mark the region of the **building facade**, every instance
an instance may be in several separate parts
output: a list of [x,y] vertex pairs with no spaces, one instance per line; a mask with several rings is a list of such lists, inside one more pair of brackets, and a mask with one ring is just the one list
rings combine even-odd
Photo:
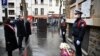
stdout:
[[72,30],[72,26],[75,20],[74,17],[74,12],[76,9],[80,9],[83,13],[82,17],[86,22],[87,24],[86,33],[83,41],[82,48],[83,55],[88,56],[100,56],[100,46],[99,48],[100,44],[100,34],[99,36],[100,32],[100,22],[99,24],[100,18],[100,13],[98,12],[100,8],[99,6],[100,4],[100,0],[66,0],[66,4],[67,2],[66,7],[66,14],[68,26],[68,38],[67,39],[69,40],[69,44],[70,42],[73,46],[73,36],[71,34]]
[[[10,19],[15,19],[16,17],[16,12],[15,14],[16,6],[15,8],[16,4],[15,5],[16,1],[17,0],[8,0],[7,10],[8,16]],[[2,5],[1,1],[3,0],[0,0],[0,13],[1,17],[0,15],[0,20],[2,23],[5,18],[5,10],[2,6],[1,3]]]
[[[26,6],[27,10],[28,14],[27,12],[28,16],[32,16],[38,18],[36,17],[40,17],[47,18],[48,16],[48,14],[55,14],[59,15],[59,13],[60,1],[58,0],[25,0],[26,2]],[[21,0],[8,0],[8,17],[12,19],[16,19],[19,14],[20,16],[21,12],[20,8]],[[61,13],[62,15],[65,11],[65,6],[62,1],[62,6]],[[1,7],[0,9],[2,9],[2,13],[0,14],[2,14],[2,18],[6,17],[5,16],[4,13],[4,9]],[[0,4],[1,4],[1,3],[0,2]]]

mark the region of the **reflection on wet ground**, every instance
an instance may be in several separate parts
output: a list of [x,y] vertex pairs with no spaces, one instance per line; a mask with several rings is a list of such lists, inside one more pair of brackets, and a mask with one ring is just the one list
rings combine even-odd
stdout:
[[[37,32],[33,34],[30,38],[30,43],[32,50],[32,56],[59,56],[60,51],[59,53],[59,46],[61,41],[61,37],[60,39],[59,35],[57,31],[57,28],[48,28],[46,29],[47,28],[43,29],[43,32],[42,29],[39,29],[32,32]],[[51,31],[53,30],[56,30],[56,32]]]
[[[58,33],[57,28],[58,27],[51,27],[47,28],[41,28],[39,29],[35,28],[31,31],[33,32],[31,36],[30,35],[29,43],[30,41],[29,46],[32,47],[27,49],[29,50],[28,53],[29,55],[27,56],[59,56],[60,50],[59,51],[59,46],[61,42],[61,39]],[[0,38],[2,41],[1,43],[0,41],[0,56],[7,56],[7,53],[5,49],[5,43],[4,38],[3,31],[1,31],[2,30],[4,29],[0,29],[0,31],[0,35],[2,33],[1,37],[2,35],[2,38]],[[14,51],[13,52],[13,56],[19,56],[19,52],[18,49]]]

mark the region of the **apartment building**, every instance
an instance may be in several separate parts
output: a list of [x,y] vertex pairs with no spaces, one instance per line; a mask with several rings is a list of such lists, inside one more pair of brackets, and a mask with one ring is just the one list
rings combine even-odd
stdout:
[[[16,18],[15,9],[16,11],[15,4],[16,0],[8,0],[8,4],[7,8],[8,12],[8,17],[11,19],[15,19]],[[5,18],[5,10],[2,6],[1,3],[2,5],[1,1],[3,0],[0,0],[0,13],[1,17],[0,15],[0,20],[2,23]]]
[[[27,11],[28,13],[27,12],[28,16],[31,16],[35,18],[42,18],[40,17],[44,18],[48,18],[48,14],[50,17],[50,15],[54,15],[58,16],[59,14],[60,1],[58,0],[25,0],[26,2]],[[21,12],[20,8],[21,0],[8,0],[8,17],[12,19],[16,19],[19,14],[20,16]],[[65,5],[63,1],[62,4],[61,14],[64,14],[65,12]],[[5,16],[4,13],[4,9],[2,9],[3,14],[2,12],[2,18],[6,17]]]

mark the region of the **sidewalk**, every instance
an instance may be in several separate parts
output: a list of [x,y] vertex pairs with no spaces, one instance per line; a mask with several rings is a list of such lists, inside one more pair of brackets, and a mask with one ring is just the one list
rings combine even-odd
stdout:
[[[58,32],[52,32],[51,29],[47,29],[47,31],[46,32],[39,32],[39,31],[37,31],[35,28],[34,31],[32,31],[34,33],[30,36],[30,44],[29,45],[30,45],[30,48],[32,52],[32,56],[59,56],[60,52],[59,46],[61,42],[61,40],[60,40],[61,38],[59,37]],[[50,30],[50,31],[49,30]],[[51,32],[50,31],[51,31]]]
[[[3,26],[0,25],[0,56],[8,56],[7,52],[5,48],[7,47],[5,45],[4,29],[3,29]],[[19,55],[19,49],[17,49],[13,51],[13,56],[21,56],[21,55]],[[26,48],[24,43],[25,41],[23,40],[23,47],[25,47],[25,50],[26,50]],[[22,54],[24,54],[23,52]],[[16,37],[16,38],[18,38]],[[28,48],[29,49],[29,48]],[[24,51],[23,51],[24,52]]]
[[[33,33],[30,37],[30,41],[29,46],[32,52],[32,56],[60,56],[60,46],[59,48],[61,41],[62,43],[62,39],[59,34],[57,30],[57,28],[55,28],[51,27],[53,28],[49,28],[48,27],[47,32],[38,32],[38,31],[34,29]],[[74,53],[75,53],[75,52],[74,51]]]
[[[28,46],[26,48],[24,43],[24,45],[23,45],[25,48],[22,54],[22,55],[23,56],[59,56],[60,54],[60,47],[59,49],[60,44],[62,41],[62,39],[57,31],[57,29],[55,28],[48,28],[47,31],[43,32],[41,32],[37,31],[37,28],[34,28],[34,30],[32,30],[32,35],[30,37]],[[0,49],[1,53],[0,51],[0,56],[7,56],[7,52],[5,50],[5,46],[2,46],[5,44],[3,43],[4,41],[3,39],[3,42],[0,42],[0,47],[1,45]],[[21,55],[19,55],[19,51],[17,48],[14,52],[13,50],[13,56],[17,56],[21,56]]]

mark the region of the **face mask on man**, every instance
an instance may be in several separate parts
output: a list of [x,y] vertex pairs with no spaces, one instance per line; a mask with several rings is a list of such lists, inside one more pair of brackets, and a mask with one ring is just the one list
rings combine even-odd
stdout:
[[75,18],[79,18],[79,15],[74,15]]
[[13,20],[11,20],[10,23],[13,23]]
[[81,15],[79,14],[75,14],[74,17],[77,18],[81,18]]

